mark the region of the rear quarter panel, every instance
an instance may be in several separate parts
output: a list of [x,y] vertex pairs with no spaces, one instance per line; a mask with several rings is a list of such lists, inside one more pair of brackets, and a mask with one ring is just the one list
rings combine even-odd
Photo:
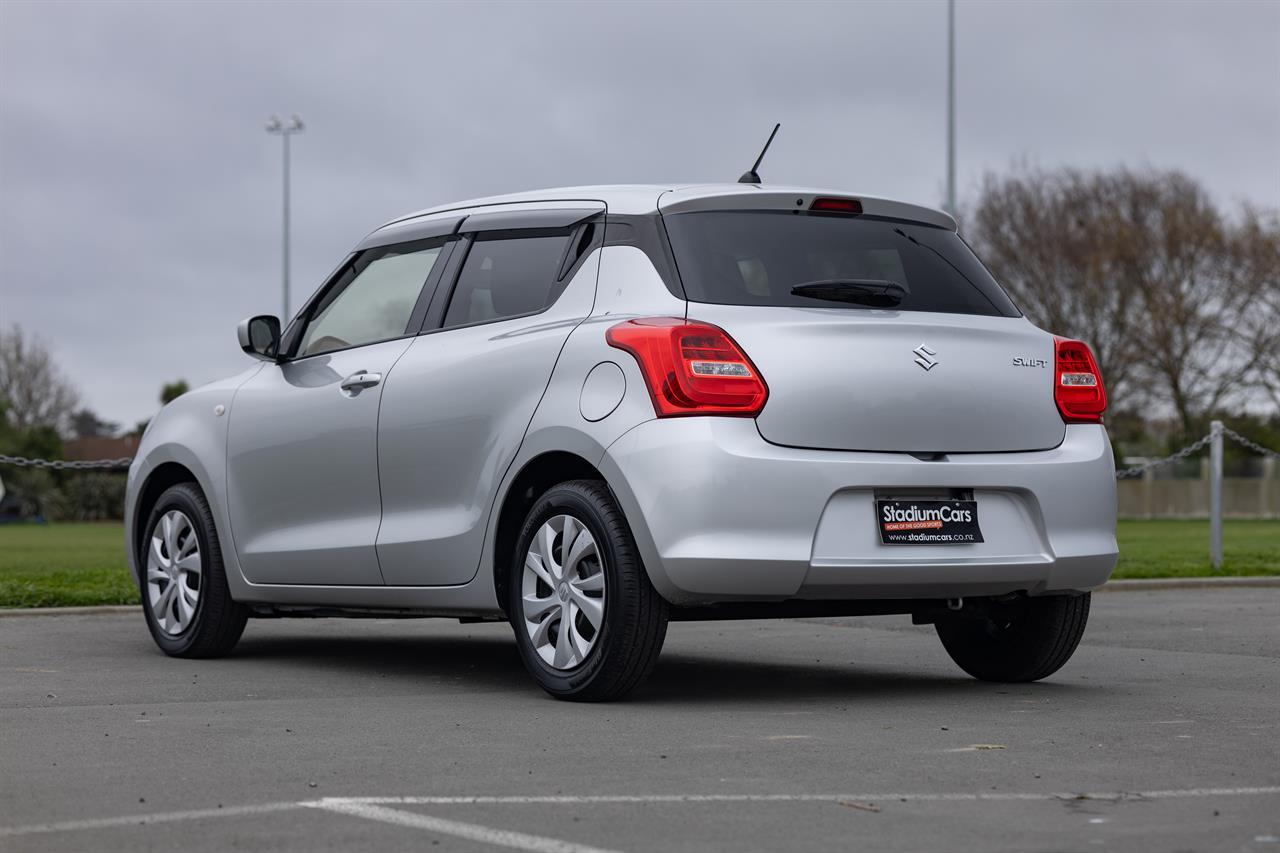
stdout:
[[[538,457],[551,452],[571,452],[599,468],[607,447],[635,426],[655,418],[653,405],[636,361],[629,353],[609,346],[605,336],[609,327],[635,316],[684,316],[685,302],[672,295],[644,251],[631,246],[607,246],[599,251],[599,276],[593,315],[575,329],[568,338],[515,459],[506,474],[490,515],[484,550],[484,569],[472,585],[484,583],[492,587],[494,570],[502,558],[494,553],[500,509],[518,472]],[[583,413],[584,388],[591,372],[601,365],[616,367],[622,374],[624,384],[615,406],[604,416],[590,421]],[[643,524],[643,519],[635,519],[632,526]]]

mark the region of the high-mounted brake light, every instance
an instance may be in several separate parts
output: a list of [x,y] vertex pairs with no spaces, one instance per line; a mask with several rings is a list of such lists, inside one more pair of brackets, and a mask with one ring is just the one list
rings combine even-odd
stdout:
[[1107,404],[1105,387],[1095,359],[1089,347],[1081,341],[1055,338],[1055,376],[1054,398],[1065,423],[1100,423]]
[[820,197],[814,199],[810,206],[809,211],[839,213],[854,215],[860,214],[864,211],[859,200],[833,197]]
[[659,417],[715,415],[755,417],[763,407],[768,395],[767,387],[749,358],[725,331],[713,325],[667,317],[627,320],[608,329],[606,339],[611,346],[627,351],[637,359]]

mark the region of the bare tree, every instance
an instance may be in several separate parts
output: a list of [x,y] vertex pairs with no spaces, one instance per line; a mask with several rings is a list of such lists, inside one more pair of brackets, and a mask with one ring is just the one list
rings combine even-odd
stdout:
[[971,238],[976,250],[1027,315],[1039,325],[1055,333],[1085,340],[1093,349],[1114,398],[1123,399],[1135,373],[1134,342],[1136,288],[1118,271],[1121,262],[1116,243],[1116,221],[1120,205],[1115,181],[1106,176],[1067,169],[1053,172],[1022,170],[1005,177],[986,175],[976,206],[969,217]]
[[51,353],[41,342],[26,335],[19,326],[13,325],[8,332],[0,330],[0,398],[7,402],[6,416],[12,426],[20,430],[47,425],[64,432],[78,400],[77,392],[64,378],[54,363]]
[[1201,431],[1208,414],[1245,395],[1260,354],[1252,346],[1250,327],[1264,293],[1267,263],[1251,256],[1261,247],[1249,232],[1262,224],[1246,210],[1239,220],[1231,220],[1214,206],[1203,187],[1177,172],[1138,174],[1125,172],[1119,176],[1125,202],[1117,227],[1124,276],[1141,293],[1141,346],[1136,358],[1146,379],[1174,411],[1185,438]]
[[1274,410],[1280,414],[1280,213],[1246,208],[1233,237],[1235,244],[1234,254],[1240,265],[1232,271],[1237,279],[1243,280],[1246,290],[1252,282],[1256,287],[1250,309],[1246,312],[1240,329],[1250,361],[1249,384],[1267,396]]
[[1275,219],[1247,208],[1234,219],[1217,210],[1200,184],[1178,172],[1022,171],[1005,178],[988,176],[972,217],[975,246],[1033,321],[1050,330],[1086,340],[1094,347],[1115,401],[1150,404],[1174,413],[1185,436],[1198,432],[1207,413],[1244,397],[1252,387],[1260,387],[1280,341],[1274,307],[1280,235]]

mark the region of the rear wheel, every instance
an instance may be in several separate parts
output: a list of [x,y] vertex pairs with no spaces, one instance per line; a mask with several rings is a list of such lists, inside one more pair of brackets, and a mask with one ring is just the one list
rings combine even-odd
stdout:
[[167,654],[178,657],[215,657],[228,653],[242,634],[249,611],[230,596],[212,514],[202,492],[193,484],[181,483],[163,492],[150,514],[143,539],[138,543],[141,591],[147,624],[155,642]]
[[635,688],[652,671],[665,638],[668,607],[649,582],[628,525],[607,487],[599,481],[579,480],[562,483],[548,490],[531,508],[516,544],[507,581],[507,610],[525,666],[538,684],[556,698],[589,701],[617,699]]
[[1079,595],[1064,595],[1024,598],[1008,603],[994,603],[977,615],[958,613],[938,620],[936,630],[948,654],[965,672],[978,679],[996,682],[1029,682],[1045,678],[1063,666],[1074,652],[1085,630],[1091,601],[1089,592]]

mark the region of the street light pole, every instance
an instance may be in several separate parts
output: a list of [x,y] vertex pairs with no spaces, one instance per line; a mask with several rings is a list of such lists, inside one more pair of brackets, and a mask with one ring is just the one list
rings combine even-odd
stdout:
[[304,124],[295,113],[286,125],[279,117],[272,115],[265,127],[268,133],[282,136],[283,166],[282,277],[282,323],[287,324],[291,316],[290,311],[290,136],[304,131]]
[[956,202],[955,103],[955,0],[948,0],[948,41],[947,112],[947,210],[953,217],[957,216]]

